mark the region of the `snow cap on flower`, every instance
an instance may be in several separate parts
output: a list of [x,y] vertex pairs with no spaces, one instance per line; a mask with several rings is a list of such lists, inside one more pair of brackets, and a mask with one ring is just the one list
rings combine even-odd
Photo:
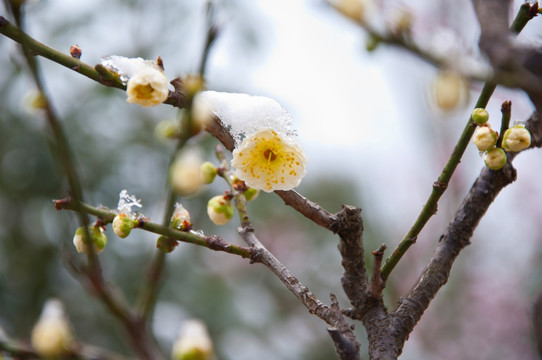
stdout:
[[481,126],[476,129],[472,139],[473,143],[477,146],[478,150],[485,151],[489,150],[494,147],[497,141],[497,132],[493,130],[488,126]]
[[489,168],[493,170],[498,170],[500,169],[506,164],[507,158],[505,151],[501,148],[494,148],[486,153],[485,159],[485,163],[488,167]]
[[212,341],[205,325],[202,321],[194,319],[184,321],[179,333],[179,335],[173,346],[172,355],[172,360],[208,360],[212,359],[214,351]]
[[122,82],[127,84],[127,102],[132,103],[138,103],[143,106],[148,107],[157,105],[166,100],[169,92],[168,87],[168,80],[161,66],[161,58],[157,61],[145,60],[141,58],[130,58],[115,55],[102,58],[101,63],[105,68],[118,74]]
[[307,161],[303,151],[295,139],[296,133],[292,128],[292,116],[274,100],[266,97],[252,96],[245,94],[225,93],[208,91],[198,94],[213,107],[213,112],[230,132],[235,140],[235,148],[231,165],[235,168],[237,177],[246,182],[248,186],[268,192],[276,190],[288,190],[298,185],[305,174],[305,166]]
[[136,72],[128,81],[127,86],[127,103],[137,103],[145,107],[149,107],[159,105],[167,99],[169,91],[168,88],[168,80],[163,71],[157,68],[148,66]]
[[201,177],[201,168],[202,160],[199,152],[193,149],[188,149],[179,155],[175,160],[170,169],[170,179],[174,190],[179,194],[185,196],[192,195],[199,191],[203,184]]
[[233,158],[231,164],[236,170],[235,174],[249,186],[255,189],[271,192],[275,190],[289,190],[299,185],[306,172],[305,170],[306,160],[303,150],[293,141],[282,136],[273,130],[269,129],[264,129],[247,138],[233,151]]
[[58,299],[50,299],[45,303],[40,317],[33,329],[31,335],[31,342],[33,347],[40,356],[46,358],[57,358],[67,354],[75,343],[73,334],[62,304]]
[[529,147],[531,143],[531,135],[529,131],[524,126],[520,125],[516,125],[506,130],[503,137],[503,146],[505,150],[510,151],[517,152],[525,149]]
[[126,189],[123,189],[119,194],[119,201],[117,206],[117,210],[120,215],[122,213],[127,214],[131,214],[131,208],[135,206],[140,208],[142,207],[141,200],[137,199],[135,195],[129,195]]
[[[93,225],[88,228],[88,232],[90,235],[94,249],[94,253],[98,254],[104,249],[107,242],[107,238],[104,232],[102,227],[97,225]],[[82,253],[89,253],[88,241],[86,237],[86,232],[84,227],[79,227],[76,231],[73,239],[73,243],[76,248],[77,252]]]
[[217,195],[209,200],[207,208],[208,215],[211,220],[214,224],[219,225],[223,225],[229,222],[232,218],[234,214],[234,209],[231,203],[230,199],[222,195]]

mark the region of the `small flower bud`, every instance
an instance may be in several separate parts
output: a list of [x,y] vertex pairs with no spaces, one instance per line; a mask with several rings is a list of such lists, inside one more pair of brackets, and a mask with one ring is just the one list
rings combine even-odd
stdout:
[[175,248],[178,244],[178,241],[174,239],[169,238],[165,236],[161,236],[157,239],[157,243],[156,247],[163,252],[167,253],[171,253]]
[[[107,242],[107,239],[105,235],[101,226],[94,225],[94,226],[89,227],[88,231],[92,240],[94,248],[94,253],[98,254],[103,250]],[[84,227],[79,227],[76,231],[73,239],[73,243],[79,253],[88,253],[88,242],[86,238],[86,233]]]
[[129,215],[125,214],[119,214],[113,219],[112,226],[115,234],[121,238],[125,238],[129,235],[131,231],[138,223],[137,221],[132,219]]
[[442,72],[437,75],[432,85],[432,97],[435,105],[441,110],[446,112],[454,110],[459,106],[465,103],[468,96],[468,85],[463,77],[457,74],[450,72]]
[[215,166],[210,162],[204,162],[201,166],[200,171],[200,175],[202,180],[205,184],[209,184],[213,182],[218,172]]
[[503,146],[505,150],[510,151],[517,152],[525,149],[529,147],[531,143],[531,135],[529,131],[524,126],[520,125],[516,125],[506,130],[503,137]]
[[482,125],[486,123],[488,121],[489,117],[489,113],[485,109],[481,108],[475,108],[472,113],[471,116],[472,121],[478,125]]
[[495,148],[487,152],[485,159],[485,163],[488,167],[489,168],[493,170],[498,170],[500,169],[506,164],[507,158],[505,151],[501,148]]
[[169,119],[165,120],[159,122],[155,128],[154,134],[157,138],[162,139],[174,139],[179,137],[180,131],[178,121]]
[[229,222],[234,214],[234,209],[232,205],[230,200],[226,198],[222,195],[218,195],[210,199],[208,203],[207,210],[209,218],[217,225],[223,225]]
[[146,66],[141,68],[128,80],[126,93],[128,94],[127,103],[138,103],[142,106],[147,107],[155,106],[163,102],[167,99],[169,91],[168,88],[168,80],[165,74],[159,68],[152,66]]
[[477,147],[479,151],[486,151],[492,149],[495,145],[497,141],[498,136],[497,132],[493,130],[488,126],[481,126],[477,128],[475,133],[472,139],[473,142]]
[[180,155],[174,162],[171,167],[170,172],[171,182],[174,190],[181,195],[185,196],[192,195],[199,191],[203,184],[200,173],[201,164],[202,162],[199,154],[195,151],[188,150]]
[[179,203],[176,203],[175,206],[174,212],[173,212],[170,224],[171,227],[182,231],[186,231],[190,230],[192,226],[189,212]]
[[245,198],[248,202],[257,198],[259,194],[259,190],[252,188],[248,187],[246,191],[244,192]]
[[40,318],[32,330],[31,337],[32,346],[41,357],[46,358],[60,358],[69,353],[75,342],[73,334],[68,320],[63,308],[62,304],[59,300],[53,299],[47,301],[44,306]]
[[172,360],[208,360],[212,359],[214,351],[212,341],[204,323],[198,320],[186,320],[180,330],[179,336],[173,346],[172,353]]
[[72,57],[78,59],[80,59],[82,55],[82,51],[79,45],[73,45],[71,46],[70,47],[69,52]]

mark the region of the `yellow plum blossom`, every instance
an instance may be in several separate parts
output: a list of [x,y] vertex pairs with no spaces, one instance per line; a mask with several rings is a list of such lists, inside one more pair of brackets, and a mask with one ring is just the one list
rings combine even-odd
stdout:
[[250,136],[247,136],[237,148],[233,152],[233,158],[231,164],[236,170],[235,174],[249,186],[256,189],[271,192],[277,190],[289,190],[299,185],[306,172],[305,167],[307,161],[303,151],[293,140],[287,139],[278,133],[270,129],[264,129]]
[[152,66],[144,66],[132,75],[128,81],[127,86],[127,103],[138,103],[145,107],[149,107],[157,105],[165,101],[168,95],[168,80],[164,72],[157,68]]

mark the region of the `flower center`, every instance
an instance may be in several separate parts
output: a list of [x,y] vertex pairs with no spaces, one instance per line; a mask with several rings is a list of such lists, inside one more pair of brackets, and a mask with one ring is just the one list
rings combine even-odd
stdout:
[[263,153],[264,157],[268,160],[268,164],[276,159],[276,154],[270,149],[266,149]]
[[137,89],[137,90],[139,97],[147,99],[152,97],[153,89],[151,85],[149,84],[145,84],[147,85],[140,85]]

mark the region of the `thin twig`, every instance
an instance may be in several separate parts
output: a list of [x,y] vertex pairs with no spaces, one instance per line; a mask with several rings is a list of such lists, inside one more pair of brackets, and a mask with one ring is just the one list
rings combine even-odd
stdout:
[[496,147],[501,147],[505,131],[509,128],[511,116],[511,110],[512,102],[510,101],[504,101],[501,107],[501,111],[502,115],[500,131],[498,139],[496,145]]
[[[444,193],[453,174],[460,161],[463,154],[477,126],[469,119],[450,157],[437,181],[433,185],[432,191],[428,199],[414,224],[382,267],[382,277],[386,281],[391,272],[410,246],[414,244],[419,234],[429,220],[437,211],[437,205],[440,198]],[[511,33],[519,33],[524,27],[528,21],[533,17],[529,15],[530,6],[525,4],[521,6],[516,18],[510,28]],[[484,86],[476,104],[474,108],[485,108],[496,87],[495,83],[488,82]]]
[[384,252],[387,248],[385,244],[382,244],[378,249],[372,252],[372,254],[374,257],[373,267],[373,271],[370,283],[369,290],[370,294],[375,298],[379,298],[382,294],[382,290],[383,290],[385,286],[385,282],[383,280],[380,272],[380,268],[382,263]]

